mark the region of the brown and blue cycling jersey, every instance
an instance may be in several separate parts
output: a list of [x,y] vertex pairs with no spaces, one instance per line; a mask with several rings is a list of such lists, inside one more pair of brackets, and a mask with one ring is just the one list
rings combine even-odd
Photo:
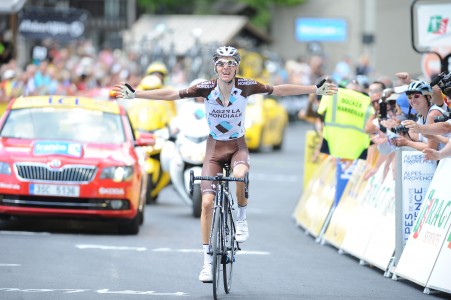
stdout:
[[221,92],[216,80],[206,81],[179,91],[180,98],[199,97],[205,98],[205,111],[207,116],[207,120],[210,130],[210,135],[216,140],[228,140],[240,138],[245,134],[245,114],[248,97],[254,94],[271,94],[273,91],[273,86],[267,85],[251,79],[236,77],[229,98],[229,102],[227,107],[223,106],[221,99]]

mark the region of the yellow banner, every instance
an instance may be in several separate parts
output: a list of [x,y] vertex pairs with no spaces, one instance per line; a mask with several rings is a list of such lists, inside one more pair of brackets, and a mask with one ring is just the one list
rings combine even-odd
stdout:
[[336,167],[335,158],[328,156],[315,171],[307,187],[304,191],[295,210],[294,216],[297,223],[307,231],[307,232],[316,237],[319,235],[333,204],[335,196],[336,176]]
[[326,155],[322,154],[315,158],[315,150],[319,147],[321,142],[321,138],[316,131],[312,130],[306,131],[305,145],[304,164],[303,185],[303,189],[305,190],[314,172],[319,166],[321,162],[325,159]]
[[11,109],[16,109],[38,107],[53,107],[80,108],[103,111],[104,112],[118,114],[120,110],[119,106],[116,101],[101,100],[83,97],[69,96],[31,96],[27,97],[21,97],[16,99]]

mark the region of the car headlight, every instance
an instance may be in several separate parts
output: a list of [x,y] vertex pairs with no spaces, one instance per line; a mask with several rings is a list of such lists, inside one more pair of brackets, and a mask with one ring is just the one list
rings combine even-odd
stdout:
[[112,167],[108,167],[103,169],[101,174],[100,177],[102,179],[111,179],[115,182],[118,182],[129,181],[132,179],[134,171],[133,166],[114,166]]
[[0,174],[11,175],[11,168],[9,163],[5,162],[0,162]]

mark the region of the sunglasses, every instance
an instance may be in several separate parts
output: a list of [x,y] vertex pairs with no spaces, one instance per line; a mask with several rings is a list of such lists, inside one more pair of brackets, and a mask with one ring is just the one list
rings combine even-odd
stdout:
[[409,94],[411,95],[407,95],[407,96],[409,100],[413,99],[417,99],[423,95],[420,94]]
[[219,60],[218,61],[217,60],[215,64],[216,66],[225,67],[223,66],[229,67],[233,67],[238,66],[238,63],[234,60]]

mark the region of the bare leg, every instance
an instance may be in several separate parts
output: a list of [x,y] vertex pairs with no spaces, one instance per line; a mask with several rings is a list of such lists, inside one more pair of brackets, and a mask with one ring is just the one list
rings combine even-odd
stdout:
[[[236,182],[237,184],[236,193],[238,204],[241,206],[246,206],[248,202],[248,200],[245,196],[244,189],[244,183],[242,182]],[[247,174],[249,169],[246,165],[242,164],[239,164],[234,167],[233,172],[233,176],[236,178],[244,178],[246,174]]]
[[209,193],[202,195],[202,208],[200,220],[201,222],[201,232],[202,242],[204,245],[209,243],[209,239],[212,220],[212,211],[214,199],[214,194]]

